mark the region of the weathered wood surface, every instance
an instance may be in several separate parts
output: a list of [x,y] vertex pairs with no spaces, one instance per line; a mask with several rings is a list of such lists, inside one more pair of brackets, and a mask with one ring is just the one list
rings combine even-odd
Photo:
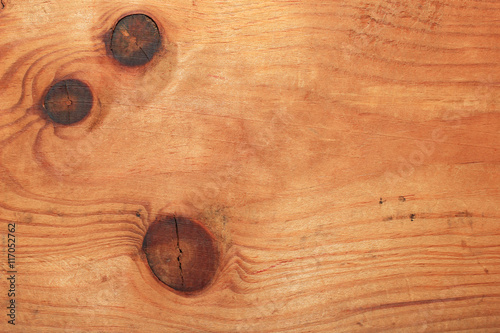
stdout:
[[[500,328],[500,113],[500,1],[360,1],[190,1],[2,0],[0,7],[0,231],[2,238],[1,331],[26,332],[235,332],[371,332],[383,330],[398,332],[474,331],[497,332]],[[161,214],[175,214],[199,221],[214,235],[220,254],[217,272],[209,287],[193,295],[184,295],[160,283],[148,265],[141,246],[148,227]],[[161,50],[145,66],[127,67],[112,58],[109,47],[112,28],[122,16],[140,12],[154,18],[164,39]],[[43,98],[52,84],[63,79],[81,80],[91,88],[95,100],[88,118],[69,126],[53,123],[42,111]],[[16,327],[7,324],[7,224],[16,222]]]

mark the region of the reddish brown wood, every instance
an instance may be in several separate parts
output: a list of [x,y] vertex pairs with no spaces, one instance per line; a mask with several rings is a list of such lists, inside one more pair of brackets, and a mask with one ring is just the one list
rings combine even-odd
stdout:
[[184,217],[171,215],[159,217],[150,227],[143,242],[143,248],[149,265],[158,279],[170,287],[178,291],[189,293],[200,291],[209,285],[216,273],[219,260],[219,253],[213,236],[203,227],[199,223]]
[[[400,1],[389,0],[309,1],[255,0],[216,1],[182,0],[100,1],[90,0],[5,0],[0,19],[0,244],[8,244],[7,224],[16,223],[18,277],[16,281],[17,325],[0,320],[0,332],[134,332],[256,332],[261,333],[294,332],[497,332],[500,327],[500,75],[500,1],[428,0]],[[172,220],[161,233],[170,235],[168,246],[153,232],[159,216],[175,215],[198,222],[212,234],[219,253],[215,276],[199,292],[182,292]],[[144,13],[156,21],[162,44],[149,63],[129,67],[114,58],[110,46],[113,29],[121,18],[134,13]],[[72,126],[54,124],[41,110],[46,93],[54,83],[68,78],[82,80],[92,89],[94,103],[88,117]],[[148,228],[157,246],[149,249],[155,268],[170,268],[158,276],[180,290],[168,286],[153,274],[142,247]],[[186,233],[178,233],[183,273],[187,274],[189,246],[180,243]],[[10,299],[0,283],[0,305]]]
[[57,123],[65,125],[70,125],[78,122],[84,119],[88,115],[92,108],[93,104],[93,95],[88,85],[82,81],[71,79],[59,81],[48,90],[43,103],[43,108],[50,119]]
[[118,21],[113,31],[110,45],[113,56],[122,64],[128,66],[138,66],[143,65],[151,60],[160,47],[161,43],[161,37],[156,23],[149,16],[142,14],[133,14],[124,17]]

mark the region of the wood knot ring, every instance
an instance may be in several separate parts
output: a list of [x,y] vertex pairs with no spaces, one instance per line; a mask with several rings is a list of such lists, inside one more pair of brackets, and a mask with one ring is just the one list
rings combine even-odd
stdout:
[[81,81],[73,79],[60,81],[53,85],[46,94],[43,103],[43,108],[45,112],[51,120],[57,123],[65,125],[70,125],[78,122],[82,120],[88,115],[92,108],[93,104],[93,96],[89,86]]
[[118,21],[112,33],[110,48],[113,55],[120,63],[126,66],[140,66],[145,64],[151,60],[160,47],[161,39],[157,24],[149,16],[142,14],[133,14],[124,17]]
[[158,279],[170,287],[178,291],[189,293],[200,291],[209,285],[216,273],[219,261],[219,252],[214,238],[207,229],[200,224],[188,218],[171,215],[158,217],[147,232],[142,245],[149,265]]

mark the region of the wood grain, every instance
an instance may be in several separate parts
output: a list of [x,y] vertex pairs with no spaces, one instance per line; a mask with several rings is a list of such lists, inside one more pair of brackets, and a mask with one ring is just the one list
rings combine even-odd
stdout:
[[[0,232],[2,236],[2,303],[7,314],[7,224],[16,223],[16,326],[9,325],[3,313],[0,331],[25,332],[427,332],[460,331],[497,332],[500,328],[500,106],[500,1],[418,0],[408,2],[387,0],[317,1],[203,1],[3,0],[0,9]],[[216,273],[210,286],[194,296],[175,292],[155,278],[141,249],[147,230],[159,216],[181,216],[201,222],[213,235],[221,254]],[[161,49],[145,66],[120,66],[110,53],[109,42],[118,19],[138,12],[153,18],[163,39]],[[52,83],[68,79],[88,83],[95,99],[88,117],[71,126],[55,123],[43,115],[43,97]]]

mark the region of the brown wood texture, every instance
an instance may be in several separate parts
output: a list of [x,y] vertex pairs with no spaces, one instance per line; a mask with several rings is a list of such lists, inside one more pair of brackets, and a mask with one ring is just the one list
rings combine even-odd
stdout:
[[[461,331],[496,332],[500,331],[500,103],[500,2],[451,0],[253,1],[147,0],[141,1],[57,0],[0,0],[0,167],[1,299],[0,332],[428,332]],[[161,283],[149,267],[142,247],[146,231],[159,216],[181,216],[199,222],[214,238],[218,253],[217,270],[208,286],[195,294],[184,294]],[[163,41],[149,63],[129,67],[114,59],[110,47],[112,29],[122,17],[138,12],[155,20]],[[89,86],[93,97],[92,109],[86,119],[70,125],[54,123],[43,111],[43,100],[48,89],[61,80],[80,80]],[[16,224],[16,326],[8,324],[8,223]]]

